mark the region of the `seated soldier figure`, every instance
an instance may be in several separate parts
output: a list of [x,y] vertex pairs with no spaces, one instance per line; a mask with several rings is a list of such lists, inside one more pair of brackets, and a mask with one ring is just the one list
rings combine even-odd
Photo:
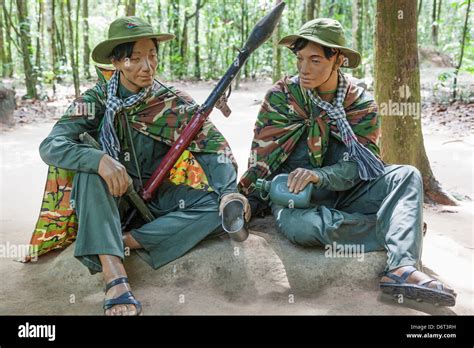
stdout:
[[[279,43],[291,49],[296,56],[298,75],[284,78],[276,83],[267,93],[256,121],[248,169],[240,180],[239,188],[249,199],[253,216],[270,208],[280,232],[294,243],[303,246],[313,246],[359,244],[365,252],[386,249],[388,257],[387,265],[379,286],[383,291],[450,307],[455,304],[456,292],[419,270],[422,245],[423,182],[419,169],[409,165],[388,165],[382,162],[379,151],[380,123],[377,113],[377,105],[371,96],[341,71],[341,67],[356,68],[362,59],[358,52],[345,46],[344,32],[340,22],[320,17],[303,25],[297,34],[284,37]],[[258,178],[269,180],[281,173],[289,174],[287,182],[290,193],[298,193],[308,185],[314,185],[310,209],[299,209],[266,202],[255,187]]]
[[[249,208],[247,200],[237,190],[236,165],[227,141],[211,122],[207,121],[172,170],[175,175],[161,185],[148,207],[157,219],[122,232],[121,220],[125,201],[123,196],[128,187],[127,174],[131,177],[137,192],[144,186],[192,116],[198,106],[189,95],[172,87],[161,85],[154,78],[157,66],[157,43],[173,39],[173,35],[155,33],[150,24],[137,17],[122,17],[111,23],[107,40],[98,44],[91,55],[97,63],[112,63],[116,69],[108,81],[104,79],[76,100],[65,115],[55,124],[50,134],[40,145],[40,155],[46,164],[74,172],[70,199],[78,219],[78,226],[74,254],[92,273],[103,272],[106,288],[104,310],[106,315],[139,315],[142,311],[140,302],[133,296],[123,264],[125,246],[131,249],[142,249],[140,253],[151,266],[156,269],[182,256],[205,238],[219,235],[223,232],[219,215],[220,208],[230,199],[239,199],[246,205],[248,218]],[[101,143],[103,149],[96,149],[79,141],[79,135],[87,131]],[[78,109],[94,110],[93,114],[77,114]]]

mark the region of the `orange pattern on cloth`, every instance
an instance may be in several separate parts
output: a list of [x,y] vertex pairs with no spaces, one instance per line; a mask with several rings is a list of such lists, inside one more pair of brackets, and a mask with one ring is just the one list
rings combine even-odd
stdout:
[[185,150],[175,163],[173,167],[170,171],[170,181],[176,185],[185,185],[201,190],[213,191],[209,184],[208,180],[204,171],[196,159],[190,151]]

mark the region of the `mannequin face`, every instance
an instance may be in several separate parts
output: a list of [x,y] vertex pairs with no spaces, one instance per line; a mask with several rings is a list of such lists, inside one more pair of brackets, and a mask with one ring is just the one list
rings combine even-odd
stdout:
[[145,88],[152,85],[158,62],[156,48],[154,42],[150,39],[142,39],[135,42],[131,56],[123,58],[119,60],[112,59],[112,62],[116,69],[121,72],[120,81],[124,87],[133,92],[138,92],[141,88]]
[[296,53],[297,61],[297,67],[301,84],[303,88],[312,89],[317,88],[326,82],[332,74],[336,73],[338,68],[342,65],[343,57],[340,53],[338,57],[337,53],[329,59],[325,57],[323,48],[319,45],[309,41],[307,45]]

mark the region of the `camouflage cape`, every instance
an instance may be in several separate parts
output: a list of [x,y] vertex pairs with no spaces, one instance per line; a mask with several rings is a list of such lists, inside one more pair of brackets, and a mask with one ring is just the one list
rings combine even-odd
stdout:
[[[38,220],[30,242],[30,257],[24,261],[28,261],[51,250],[59,248],[65,248],[75,240],[79,222],[74,210],[70,205],[70,197],[75,171],[49,166],[43,199]],[[192,104],[191,108],[163,87],[156,84],[145,101],[127,110],[126,115],[132,127],[147,136],[171,146],[177,139],[193,115],[197,105],[189,95],[172,87],[168,87],[180,97]],[[211,121],[207,120],[200,131],[176,163],[170,172],[170,181],[176,184],[185,184],[197,189],[212,191],[204,171],[194,157],[191,152],[214,153],[227,158],[237,169],[237,165],[227,142]],[[74,101],[68,110],[58,122],[68,121],[75,117],[84,117],[84,115],[75,115],[76,110],[87,110],[87,103],[93,103],[101,108],[99,115],[103,120],[103,112],[106,100],[106,82],[113,72],[109,70],[97,69],[99,76],[99,82]],[[118,130],[118,135],[121,143],[125,143],[121,150],[127,149],[126,138],[121,130],[125,115],[121,113],[115,117],[115,125]],[[77,107],[83,103],[83,108]]]
[[[328,144],[330,134],[341,140],[335,121],[330,120],[325,111],[320,109],[320,113],[311,105],[300,86],[298,76],[287,77],[280,80],[267,92],[258,115],[254,130],[254,137],[251,147],[251,153],[248,163],[248,168],[240,180],[238,189],[245,194],[250,194],[255,188],[255,183],[258,178],[267,178],[287,159],[292,152],[297,142],[308,127],[308,152],[311,164],[315,167],[321,167]],[[378,145],[380,134],[380,121],[377,115],[377,106],[373,98],[360,87],[354,84],[346,74],[349,84],[346,96],[343,104],[347,119],[359,142],[365,146],[380,158],[380,151]]]

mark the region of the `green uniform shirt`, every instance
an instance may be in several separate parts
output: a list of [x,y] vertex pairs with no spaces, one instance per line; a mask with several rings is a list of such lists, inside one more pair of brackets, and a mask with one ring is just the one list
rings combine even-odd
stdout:
[[[77,117],[57,122],[48,136],[40,145],[40,155],[44,162],[50,165],[79,172],[98,173],[99,163],[105,152],[93,148],[89,145],[81,143],[79,139],[79,133],[88,132],[97,139],[99,125],[105,110],[103,106],[90,95],[86,94],[82,95],[86,101],[95,105],[95,112],[93,117]],[[210,185],[220,197],[229,193],[237,192],[237,173],[231,162],[219,163],[217,154],[193,153],[195,157],[205,172]],[[136,152],[141,175],[144,182],[150,177],[170,148],[168,145],[148,137],[132,128],[132,139]],[[137,184],[138,182],[138,175],[131,147],[125,149],[121,146],[120,162],[126,167],[127,171]],[[119,94],[123,99],[133,94],[120,84],[119,89]]]

